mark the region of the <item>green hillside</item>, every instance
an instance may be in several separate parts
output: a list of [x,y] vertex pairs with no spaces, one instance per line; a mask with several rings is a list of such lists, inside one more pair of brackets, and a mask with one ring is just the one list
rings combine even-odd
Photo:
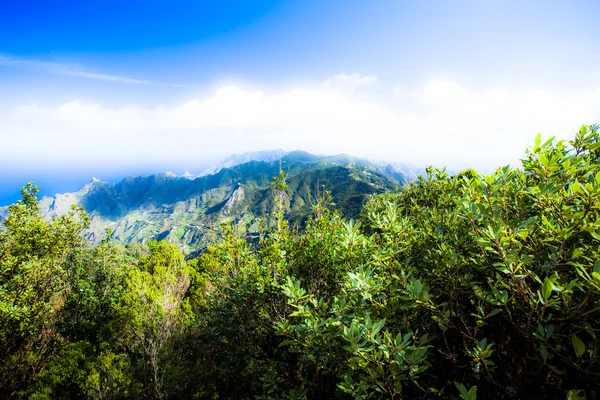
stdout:
[[[111,238],[120,244],[145,243],[151,240],[167,240],[175,244],[186,253],[199,252],[216,238],[221,222],[231,220],[247,228],[249,237],[254,237],[262,219],[268,224],[268,217],[274,208],[270,187],[273,177],[278,175],[280,168],[288,175],[288,194],[290,201],[286,214],[290,221],[302,226],[311,212],[311,206],[324,188],[332,193],[334,201],[344,216],[351,218],[357,217],[368,195],[399,188],[410,180],[399,172],[389,173],[381,172],[381,167],[360,159],[344,156],[318,156],[299,151],[287,153],[278,161],[251,161],[235,164],[237,160],[247,161],[243,155],[228,160],[229,168],[220,168],[215,174],[189,179],[166,173],[143,177],[129,177],[116,184],[111,184],[94,180],[77,192],[57,195],[53,198],[43,198],[40,203],[42,213],[50,218],[67,213],[72,205],[83,206],[92,219],[87,233],[89,238],[96,245],[106,236],[107,228],[111,233]],[[273,152],[266,152],[272,159]]]

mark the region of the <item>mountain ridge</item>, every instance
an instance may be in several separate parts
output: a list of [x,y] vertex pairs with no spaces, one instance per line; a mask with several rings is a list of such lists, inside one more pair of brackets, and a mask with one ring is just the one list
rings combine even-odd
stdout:
[[[256,231],[258,219],[267,216],[273,207],[270,185],[273,177],[279,175],[280,167],[287,175],[290,206],[287,215],[292,222],[302,224],[311,212],[312,196],[324,187],[330,191],[340,210],[348,217],[356,217],[368,195],[398,188],[415,178],[389,165],[384,166],[344,154],[329,156],[320,156],[297,150],[283,154],[278,151],[277,158],[273,159],[275,150],[247,154],[226,159],[230,163],[245,161],[228,167],[223,167],[213,174],[197,176],[193,179],[167,172],[147,176],[127,177],[116,183],[104,182],[94,178],[76,192],[57,194],[52,197],[45,196],[39,201],[42,215],[52,218],[68,212],[72,205],[83,206],[91,218],[88,238],[96,244],[105,237],[107,229],[111,230],[113,239],[124,244],[152,240],[166,239],[175,243],[186,253],[197,251],[210,241],[207,235],[221,222],[228,220],[244,225],[249,232]],[[0,220],[7,211],[0,209]]]

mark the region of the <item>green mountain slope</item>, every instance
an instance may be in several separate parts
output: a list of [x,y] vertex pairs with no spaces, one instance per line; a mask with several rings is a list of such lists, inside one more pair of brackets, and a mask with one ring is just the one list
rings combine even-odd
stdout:
[[95,179],[74,193],[59,194],[51,198],[45,197],[39,202],[44,216],[51,218],[66,213],[72,205],[82,205],[93,219],[89,231],[89,239],[96,244],[105,237],[108,228],[113,239],[124,244],[164,239],[171,241],[187,253],[199,250],[216,237],[220,222],[231,220],[246,227],[250,235],[258,228],[258,219],[269,215],[273,208],[272,196],[270,186],[273,176],[278,176],[280,167],[288,174],[289,221],[302,225],[311,211],[311,206],[317,195],[325,189],[331,191],[334,202],[346,217],[353,218],[358,215],[369,194],[397,189],[409,180],[398,171],[388,171],[370,162],[345,155],[331,156],[316,156],[299,150],[287,154],[277,161],[251,161],[220,169],[217,173],[191,179],[164,173],[143,177],[128,177],[116,184],[102,182]]

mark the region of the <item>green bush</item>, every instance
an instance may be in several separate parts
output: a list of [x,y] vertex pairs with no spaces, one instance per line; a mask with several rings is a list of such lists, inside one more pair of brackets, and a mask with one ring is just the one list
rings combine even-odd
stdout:
[[521,168],[502,167],[485,177],[470,169],[453,176],[435,168],[399,192],[371,196],[358,221],[347,221],[333,209],[331,195],[322,193],[303,231],[290,230],[285,218],[290,210],[285,173],[275,178],[272,186],[275,212],[251,244],[233,223],[222,226],[222,240],[209,247],[199,259],[186,262],[177,247],[162,241],[126,249],[107,242],[90,249],[81,237],[89,218],[80,209],[49,222],[40,217],[33,185],[24,188],[22,201],[11,207],[4,231],[0,232],[0,392],[3,397],[58,398],[256,398],[273,399],[386,398],[595,399],[600,389],[600,148],[598,126],[583,126],[572,142],[539,139],[526,154]]

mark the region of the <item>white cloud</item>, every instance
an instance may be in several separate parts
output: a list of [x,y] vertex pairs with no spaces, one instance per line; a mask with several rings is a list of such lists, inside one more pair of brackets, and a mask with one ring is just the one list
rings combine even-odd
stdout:
[[141,80],[128,77],[90,72],[85,71],[73,65],[35,60],[25,59],[7,55],[0,54],[0,66],[17,67],[22,67],[31,69],[40,70],[53,74],[69,76],[87,79],[106,81],[127,84],[149,84],[152,82],[145,80]]
[[355,73],[351,74],[342,73],[333,76],[325,80],[322,86],[323,89],[331,91],[344,92],[353,92],[362,87],[366,87],[374,84],[379,80],[374,76],[367,76]]
[[446,105],[454,103],[458,100],[463,101],[468,97],[468,93],[457,83],[452,81],[444,81],[434,80],[426,85],[422,92],[422,99],[424,103],[431,105]]
[[318,89],[296,89],[281,93],[250,91],[234,86],[224,86],[205,96],[172,107],[162,106],[153,108],[133,107],[112,108],[76,100],[56,107],[46,107],[34,104],[14,108],[3,117],[0,113],[0,138],[5,156],[15,159],[35,155],[42,160],[49,155],[59,154],[66,160],[78,158],[94,162],[109,159],[116,163],[128,160],[133,162],[158,160],[177,163],[182,160],[201,160],[210,155],[223,155],[267,148],[300,149],[321,153],[335,153],[346,152],[354,155],[422,164],[446,165],[455,170],[469,166],[486,170],[502,164],[517,162],[539,131],[546,137],[556,135],[569,139],[580,124],[600,122],[600,88],[562,93],[538,90],[510,90],[499,88],[483,91],[473,91],[454,81],[433,81],[418,90],[396,92],[396,102],[380,102],[334,87],[332,82],[338,81],[365,84],[377,80],[337,75]]

